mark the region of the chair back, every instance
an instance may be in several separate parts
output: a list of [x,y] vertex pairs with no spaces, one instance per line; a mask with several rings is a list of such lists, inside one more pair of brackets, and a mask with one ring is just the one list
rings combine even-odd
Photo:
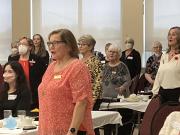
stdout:
[[142,91],[144,91],[145,88],[148,82],[145,77],[145,73],[143,73],[140,77],[135,90],[134,93],[136,94]]
[[131,83],[129,88],[130,94],[134,93],[138,93],[135,91],[137,90],[137,86],[139,81],[139,75],[136,75],[133,79],[132,77]]
[[160,130],[162,127],[166,119],[166,118],[171,112],[176,111],[180,111],[180,103],[174,102],[168,102],[163,104],[162,104],[160,108],[157,110],[152,119],[151,126],[151,135],[159,135]]
[[140,135],[152,135],[151,132],[151,123],[154,115],[159,108],[160,106],[160,97],[158,96],[153,98],[152,99],[149,104],[147,108],[145,114],[144,112],[144,116],[142,122],[140,126]]

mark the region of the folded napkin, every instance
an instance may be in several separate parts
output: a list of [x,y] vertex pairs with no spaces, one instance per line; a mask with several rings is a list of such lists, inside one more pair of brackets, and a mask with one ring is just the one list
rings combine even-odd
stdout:
[[141,100],[141,98],[135,94],[131,94],[128,98],[124,98],[125,101],[132,102],[137,102]]

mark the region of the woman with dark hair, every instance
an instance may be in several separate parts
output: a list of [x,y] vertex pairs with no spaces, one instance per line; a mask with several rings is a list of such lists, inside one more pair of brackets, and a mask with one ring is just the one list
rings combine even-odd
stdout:
[[3,110],[12,110],[14,116],[15,115],[16,115],[17,110],[24,110],[28,111],[30,110],[31,96],[30,90],[22,67],[18,62],[14,61],[13,61],[5,64],[3,70],[3,75],[4,81],[2,89],[0,92],[0,116],[2,119]]
[[33,41],[34,45],[31,50],[31,53],[36,55],[40,57],[43,61],[46,67],[48,66],[49,62],[49,54],[47,50],[46,49],[43,37],[39,34],[35,34],[34,36],[33,34]]
[[31,39],[26,37],[22,37],[19,41],[18,45],[19,55],[15,56],[11,58],[11,61],[18,61],[21,65],[24,71],[26,78],[29,83],[32,95],[32,102],[31,109],[37,108],[39,107],[38,96],[38,90],[37,90],[40,83],[43,75],[46,69],[46,66],[45,68],[44,63],[41,58],[36,55],[31,53],[31,49],[32,49],[34,45],[32,40]]

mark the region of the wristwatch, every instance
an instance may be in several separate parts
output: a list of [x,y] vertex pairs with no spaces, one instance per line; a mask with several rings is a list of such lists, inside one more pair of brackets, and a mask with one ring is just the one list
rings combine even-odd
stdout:
[[70,128],[69,130],[73,135],[76,131],[76,129],[74,128]]

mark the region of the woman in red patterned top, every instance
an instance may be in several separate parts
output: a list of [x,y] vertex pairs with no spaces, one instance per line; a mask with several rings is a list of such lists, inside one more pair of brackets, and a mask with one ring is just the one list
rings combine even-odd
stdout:
[[94,135],[92,124],[91,109],[92,111],[92,97],[91,78],[88,69],[85,64],[78,59],[78,49],[76,41],[74,36],[70,30],[64,29],[60,29],[54,31],[50,33],[49,38],[48,46],[54,60],[49,66],[43,77],[42,81],[39,87],[39,103],[40,107],[39,118],[39,135]]

